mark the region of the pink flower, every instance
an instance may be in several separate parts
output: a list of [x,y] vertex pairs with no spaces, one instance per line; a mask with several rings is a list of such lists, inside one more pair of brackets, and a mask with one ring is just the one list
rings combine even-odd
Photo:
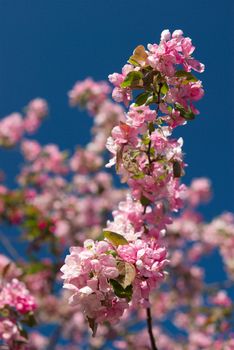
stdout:
[[228,296],[226,291],[224,290],[220,290],[215,296],[211,298],[212,303],[214,303],[216,305],[222,306],[227,308],[231,307],[232,303],[232,301]]
[[207,202],[210,200],[211,196],[211,185],[210,181],[206,178],[199,178],[193,180],[190,186],[185,194],[185,197],[189,204],[194,207],[198,205],[203,202]]
[[117,297],[114,293],[113,288],[108,279],[113,279],[117,278],[119,274],[116,259],[110,254],[108,252],[113,250],[112,246],[106,242],[95,242],[91,240],[85,240],[83,248],[76,248],[74,247],[69,250],[71,254],[66,257],[65,264],[61,269],[63,274],[62,278],[65,279],[64,288],[70,289],[74,293],[70,299],[70,303],[74,305],[79,304],[83,311],[88,317],[93,318],[98,322],[102,322],[108,320],[111,322],[116,322],[128,306],[127,302]]
[[70,161],[70,167],[73,172],[77,172],[81,174],[87,174],[87,173],[95,171],[99,169],[103,163],[103,160],[101,156],[94,151],[85,149],[78,148],[77,150],[71,158]]
[[21,314],[25,314],[36,309],[36,305],[34,297],[31,295],[27,289],[24,284],[15,278],[10,282],[8,282],[4,284],[2,289],[0,292],[0,308],[5,308],[3,307],[9,306],[15,309]]
[[16,324],[10,320],[8,319],[4,319],[6,320],[0,320],[0,339],[2,339],[6,341],[7,342],[11,340],[16,339],[18,336],[19,338],[19,331]]
[[22,116],[18,113],[14,113],[4,118],[0,121],[0,145],[7,146],[5,147],[13,146],[19,141],[23,135],[24,130],[24,126]]
[[27,112],[30,113],[34,113],[41,119],[45,117],[48,113],[48,107],[47,103],[44,99],[40,98],[33,99],[35,100],[30,101],[27,107]]
[[114,127],[112,131],[112,136],[114,140],[114,141],[117,145],[128,144],[128,142],[131,146],[131,144],[135,145],[138,141],[137,136],[137,130],[134,128],[122,122],[119,125],[119,126]]
[[87,108],[89,112],[93,114],[97,111],[98,107],[101,103],[105,101],[110,90],[109,86],[106,82],[100,81],[102,82],[94,82],[91,78],[87,78],[87,79],[81,82],[77,82],[71,91],[68,93],[69,97],[70,104],[73,106],[79,105],[82,108]]
[[21,144],[21,149],[24,156],[26,160],[30,161],[34,161],[37,158],[41,151],[41,147],[38,142],[30,140],[23,140]]
[[140,128],[141,126],[145,125],[145,127],[141,132],[143,131],[144,132],[146,128],[146,122],[152,122],[156,120],[156,111],[151,110],[148,106],[144,106],[134,107],[133,105],[131,106],[130,107],[129,111],[127,114],[127,119],[126,123],[131,126],[136,128]]
[[47,103],[44,99],[38,98],[36,98],[30,102],[26,108],[26,115],[24,121],[24,126],[25,130],[29,133],[34,133],[38,128],[40,126],[41,122],[48,113],[48,107]]

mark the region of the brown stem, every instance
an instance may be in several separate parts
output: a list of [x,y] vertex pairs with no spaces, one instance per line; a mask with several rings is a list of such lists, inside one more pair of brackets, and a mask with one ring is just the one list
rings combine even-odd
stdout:
[[[148,173],[150,174],[150,166],[152,162],[150,153],[151,149],[151,138],[150,141],[148,145],[147,154],[149,165]],[[157,104],[157,108],[156,111],[158,114],[160,101],[160,96],[162,85],[160,82],[159,87],[159,91],[157,92],[158,100],[156,104]],[[152,132],[153,131],[149,130],[149,136],[151,136]]]
[[151,312],[150,308],[148,308],[146,309],[147,315],[147,324],[149,336],[150,337],[151,347],[152,350],[158,350],[153,333],[152,324],[152,319]]
[[[153,333],[152,324],[152,320],[151,311],[149,307],[146,309],[147,317],[147,326],[151,344],[151,349],[154,350],[158,350],[155,339]],[[150,175],[150,168],[151,162],[152,162],[150,153],[151,147],[151,139],[148,146],[147,155],[149,163],[149,169],[148,171]],[[159,89],[159,90],[157,93],[158,97],[157,108],[156,112],[158,113],[159,109],[160,100],[160,96],[162,84],[160,84]],[[147,205],[145,205],[144,208],[143,214],[145,214],[146,213]],[[150,136],[152,132],[149,129],[149,134]]]

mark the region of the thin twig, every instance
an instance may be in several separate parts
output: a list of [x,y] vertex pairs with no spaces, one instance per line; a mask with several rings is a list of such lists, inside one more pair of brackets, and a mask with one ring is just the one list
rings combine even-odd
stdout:
[[147,325],[150,339],[151,345],[152,350],[158,350],[153,333],[152,324],[152,319],[151,312],[150,308],[148,308],[146,309],[147,315]]

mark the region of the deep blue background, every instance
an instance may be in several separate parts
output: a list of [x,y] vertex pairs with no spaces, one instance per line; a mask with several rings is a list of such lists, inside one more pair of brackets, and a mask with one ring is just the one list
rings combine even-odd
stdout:
[[[62,148],[73,149],[76,144],[88,142],[89,136],[88,128],[91,122],[86,116],[68,107],[67,92],[76,81],[91,75],[95,79],[106,79],[109,73],[119,71],[137,45],[158,42],[161,31],[166,28],[173,30],[181,27],[186,35],[191,36],[197,48],[195,55],[206,65],[206,71],[202,76],[206,93],[205,97],[199,105],[201,113],[197,119],[184,128],[179,128],[185,142],[184,149],[188,165],[186,179],[187,183],[192,177],[207,176],[211,178],[214,190],[214,201],[204,210],[208,219],[224,210],[234,210],[233,181],[234,174],[233,147],[234,126],[233,103],[234,96],[232,67],[233,63],[232,27],[231,20],[233,13],[232,1],[177,1],[169,0],[165,2],[154,0],[143,1],[109,0],[0,0],[0,116],[2,117],[14,111],[20,111],[30,99],[39,96],[46,98],[50,105],[50,117],[39,131],[38,138],[42,143],[53,142],[58,143]],[[0,153],[1,168],[6,167],[13,177],[15,171],[17,156],[12,150],[5,155]]]

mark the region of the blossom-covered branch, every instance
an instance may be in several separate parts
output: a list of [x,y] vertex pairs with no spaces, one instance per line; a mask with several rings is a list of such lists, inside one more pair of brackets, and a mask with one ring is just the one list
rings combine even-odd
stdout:
[[65,281],[64,287],[75,292],[69,301],[73,304],[79,304],[87,318],[94,333],[98,324],[104,321],[117,322],[127,308],[142,305],[148,308],[150,294],[164,277],[164,268],[167,261],[167,252],[163,238],[167,224],[171,223],[171,214],[182,206],[182,194],[185,187],[178,182],[183,173],[184,165],[181,148],[183,139],[176,140],[170,138],[173,128],[193,118],[198,112],[195,108],[193,102],[199,100],[203,95],[202,83],[190,73],[191,69],[201,72],[205,67],[191,56],[194,50],[190,39],[184,37],[182,31],[178,30],[172,34],[167,30],[162,33],[160,44],[148,45],[148,51],[142,46],[138,46],[120,74],[115,73],[109,76],[110,81],[116,86],[113,92],[113,98],[118,102],[122,101],[127,105],[133,98],[133,90],[142,90],[119,125],[114,127],[107,141],[107,147],[114,156],[107,166],[116,165],[116,169],[123,181],[128,183],[130,191],[125,202],[121,202],[118,210],[113,213],[114,221],[110,221],[104,231],[105,240],[97,242],[87,240],[82,248],[71,248],[62,270]]

